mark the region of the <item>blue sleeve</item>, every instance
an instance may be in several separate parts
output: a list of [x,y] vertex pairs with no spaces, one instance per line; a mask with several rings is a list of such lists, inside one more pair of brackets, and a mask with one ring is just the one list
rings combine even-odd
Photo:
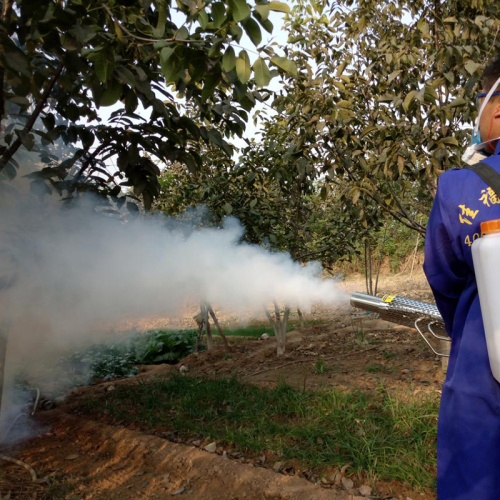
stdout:
[[456,254],[453,250],[450,219],[442,202],[443,195],[439,185],[431,212],[426,231],[425,252],[424,271],[435,298],[437,306],[444,320],[448,334],[452,337],[453,324],[459,299],[466,285],[466,274],[467,266]]

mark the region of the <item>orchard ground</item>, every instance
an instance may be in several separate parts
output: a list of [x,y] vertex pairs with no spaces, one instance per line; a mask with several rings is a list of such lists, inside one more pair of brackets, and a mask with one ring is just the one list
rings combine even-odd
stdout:
[[[0,478],[1,499],[10,492],[13,499],[101,499],[172,498],[177,496],[188,499],[355,499],[360,498],[429,500],[435,498],[434,488],[414,487],[411,481],[381,480],[376,474],[360,473],[352,463],[305,467],[303,461],[292,459],[274,450],[260,451],[250,445],[247,451],[234,445],[228,437],[218,440],[209,432],[204,436],[199,427],[179,429],[153,419],[146,426],[131,401],[116,402],[121,417],[102,410],[126,386],[153,383],[179,373],[180,365],[187,379],[219,380],[227,379],[274,391],[286,384],[297,390],[297,394],[317,394],[333,388],[343,394],[388,395],[391,400],[417,401],[427,397],[437,405],[444,377],[441,362],[425,345],[414,330],[384,322],[345,306],[332,309],[317,309],[307,316],[305,328],[292,330],[287,336],[287,352],[284,357],[276,358],[274,338],[265,340],[230,337],[231,348],[228,352],[221,346],[212,351],[189,355],[177,365],[144,366],[136,377],[108,382],[78,389],[55,410],[39,412],[37,419],[41,429],[38,436],[9,450],[8,454],[29,463],[46,482],[32,483],[27,472],[17,465],[3,463]],[[422,272],[418,271],[410,278],[409,274],[382,276],[379,285],[380,293],[395,293],[426,301],[433,301]],[[364,291],[364,276],[353,276],[340,284],[346,292]],[[164,326],[168,320],[157,318],[146,320],[148,328]],[[319,453],[327,441],[317,436],[315,443]],[[179,416],[175,407],[169,410],[172,422]],[[361,436],[364,416],[360,414],[358,420]],[[220,319],[224,324],[230,319],[221,315]],[[225,401],[219,401],[226,408],[230,405]],[[222,426],[225,413],[220,414]]]

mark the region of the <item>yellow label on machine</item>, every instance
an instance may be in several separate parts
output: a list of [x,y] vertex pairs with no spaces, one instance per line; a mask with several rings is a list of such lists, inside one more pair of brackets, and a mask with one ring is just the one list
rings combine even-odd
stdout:
[[391,303],[396,297],[396,295],[384,295],[381,300],[384,302],[389,303]]

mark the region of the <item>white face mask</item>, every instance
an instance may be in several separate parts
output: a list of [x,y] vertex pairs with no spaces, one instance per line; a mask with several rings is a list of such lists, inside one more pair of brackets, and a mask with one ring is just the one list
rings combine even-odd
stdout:
[[499,77],[487,94],[482,104],[477,117],[471,138],[471,143],[462,156],[462,161],[470,165],[478,162],[487,157],[487,155],[480,153],[486,148],[487,144],[498,139],[491,139],[485,142],[481,142],[479,129],[480,119],[485,108],[497,88],[500,84],[500,79]]

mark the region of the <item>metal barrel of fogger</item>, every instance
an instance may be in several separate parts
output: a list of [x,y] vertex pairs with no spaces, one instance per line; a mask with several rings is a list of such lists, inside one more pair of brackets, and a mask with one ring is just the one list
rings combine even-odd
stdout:
[[381,298],[366,294],[356,292],[351,295],[350,303],[354,307],[373,312],[378,313],[380,318],[384,320],[409,327],[416,328],[427,344],[437,355],[446,356],[448,355],[437,352],[429,342],[424,333],[429,333],[438,340],[449,341],[449,337],[447,336],[443,319],[436,305],[407,298],[393,295],[387,295]]

